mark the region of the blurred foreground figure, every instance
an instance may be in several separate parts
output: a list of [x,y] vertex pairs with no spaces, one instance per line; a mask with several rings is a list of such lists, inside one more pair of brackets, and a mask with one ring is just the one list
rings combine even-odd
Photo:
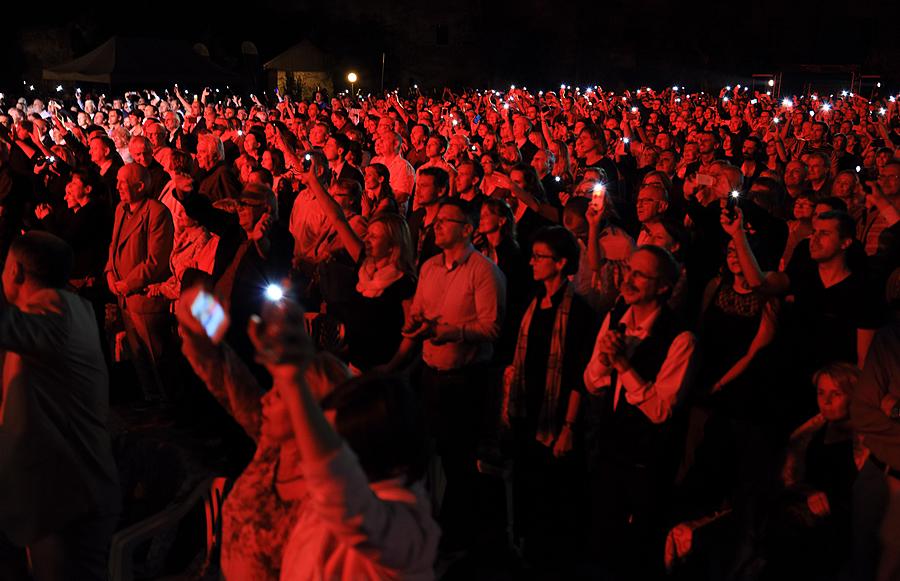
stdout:
[[72,252],[63,240],[44,232],[31,232],[12,242],[2,275],[5,302],[0,308],[0,349],[4,349],[2,391],[0,402],[0,578],[7,580],[28,579],[24,546],[29,550],[35,580],[106,580],[109,542],[117,521],[120,498],[118,480],[106,426],[108,409],[108,377],[92,307],[87,300],[64,290],[73,262]]

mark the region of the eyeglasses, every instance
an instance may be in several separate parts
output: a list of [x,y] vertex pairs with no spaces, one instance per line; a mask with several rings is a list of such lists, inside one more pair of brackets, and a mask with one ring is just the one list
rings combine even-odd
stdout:
[[469,223],[466,220],[462,220],[446,218],[436,217],[432,223],[436,226],[441,225],[445,223],[465,224]]
[[551,254],[532,253],[531,258],[533,260],[558,260],[555,256]]
[[623,276],[627,278],[628,276],[632,276],[637,279],[648,280],[656,280],[660,277],[647,274],[637,270],[634,270],[627,264],[623,266]]

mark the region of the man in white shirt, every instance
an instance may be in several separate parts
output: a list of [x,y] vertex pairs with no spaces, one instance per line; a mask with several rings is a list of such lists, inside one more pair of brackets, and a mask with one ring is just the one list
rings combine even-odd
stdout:
[[637,578],[651,578],[662,572],[664,500],[672,483],[680,450],[677,423],[672,421],[676,405],[688,382],[695,344],[694,334],[684,330],[666,303],[679,278],[680,268],[669,252],[656,246],[641,246],[630,256],[620,288],[621,300],[602,323],[591,359],[584,373],[585,386],[590,394],[585,433],[589,459],[589,487],[591,499],[592,542],[602,559],[615,571],[630,571]]

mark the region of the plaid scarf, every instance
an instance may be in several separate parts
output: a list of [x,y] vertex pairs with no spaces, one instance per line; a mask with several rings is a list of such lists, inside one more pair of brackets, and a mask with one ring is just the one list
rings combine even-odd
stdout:
[[[565,341],[570,309],[575,290],[571,283],[566,282],[565,293],[555,315],[549,352],[543,401],[538,418],[536,439],[547,447],[551,446],[560,430],[558,412],[562,366],[565,350]],[[530,327],[533,315],[541,298],[539,297],[533,300],[525,313],[520,326],[510,380],[504,387],[505,395],[504,399],[510,417],[525,417],[525,390],[524,371]]]

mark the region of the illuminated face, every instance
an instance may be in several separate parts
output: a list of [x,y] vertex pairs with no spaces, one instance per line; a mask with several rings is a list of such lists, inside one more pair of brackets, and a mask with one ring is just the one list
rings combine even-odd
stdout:
[[420,150],[425,140],[425,134],[424,130],[421,126],[417,125],[413,127],[410,133],[410,137],[411,141],[416,148]]
[[655,255],[645,250],[639,250],[631,255],[624,270],[624,277],[620,287],[620,292],[622,297],[628,305],[642,304],[649,304],[657,301],[657,297],[667,289],[659,281],[659,265]]
[[581,131],[576,139],[575,146],[575,152],[577,157],[582,158],[586,157],[588,153],[592,151],[596,148],[596,144],[587,131]]
[[177,130],[180,126],[180,122],[176,113],[169,110],[165,115],[164,119],[165,127],[169,132],[173,132]]
[[367,166],[364,173],[364,185],[366,190],[373,191],[379,187],[382,181],[382,179],[375,169]]
[[809,246],[811,258],[817,262],[825,262],[834,258],[849,247],[851,239],[842,240],[839,231],[838,221],[834,219],[814,219],[812,223],[813,225],[813,232],[810,238],[810,242]]
[[82,182],[81,177],[75,174],[70,179],[66,186],[64,199],[68,208],[70,209],[83,206],[89,201],[89,194],[91,190],[90,186],[86,185]]
[[435,203],[438,199],[438,192],[434,182],[434,176],[422,173],[418,176],[415,194],[417,202],[422,206],[427,206]]
[[135,204],[143,200],[145,186],[140,180],[140,176],[137,168],[130,164],[119,169],[117,176],[117,188],[121,201],[126,204]]
[[784,178],[785,185],[789,187],[797,187],[802,185],[806,179],[806,167],[802,162],[796,161],[791,161],[786,166]]
[[856,186],[856,179],[851,174],[843,173],[838,175],[833,184],[832,189],[832,195],[844,199],[850,198]]
[[817,143],[822,142],[825,138],[825,128],[818,124],[813,125],[811,130],[812,140]]
[[261,157],[260,163],[261,167],[270,171],[274,173],[274,161],[271,152],[267,150],[264,150]]
[[664,193],[662,189],[655,187],[644,187],[639,191],[636,203],[637,212],[637,216],[640,222],[643,223],[653,220],[662,214],[665,210],[666,206]]
[[430,137],[427,141],[425,149],[426,156],[432,158],[440,156],[443,152],[443,145],[441,141],[438,137]]
[[536,170],[539,176],[543,176],[549,173],[551,169],[550,160],[545,150],[539,149],[534,155],[531,162],[531,166]]
[[526,138],[528,133],[529,124],[526,118],[519,116],[514,119],[513,124],[513,132],[514,136],[517,140]]
[[100,139],[93,139],[90,143],[89,150],[90,158],[92,162],[98,165],[103,164],[109,154],[109,150]]
[[493,210],[486,205],[482,205],[480,213],[479,227],[478,231],[484,234],[492,233],[495,232],[501,228],[504,219],[494,213]]
[[465,216],[461,210],[455,206],[443,205],[439,210],[434,222],[435,243],[439,247],[443,249],[454,247],[465,240],[471,233],[471,227],[466,220]]
[[836,382],[828,375],[823,375],[819,377],[817,384],[817,401],[819,409],[823,416],[827,421],[834,422],[846,420],[849,416],[849,412],[850,398]]
[[881,171],[878,180],[884,194],[889,197],[897,196],[900,192],[900,165],[894,164],[884,166]]
[[795,200],[793,208],[793,215],[796,220],[809,220],[812,218],[814,207],[814,203],[808,198],[802,197]]
[[142,139],[137,139],[129,143],[129,152],[133,160],[143,166],[149,168],[153,162],[152,148],[148,142]]
[[699,145],[694,142],[690,142],[685,144],[683,152],[683,158],[686,163],[692,163],[698,160],[699,154]]
[[261,145],[256,136],[252,133],[246,133],[243,143],[243,148],[246,153],[252,156],[255,156]]
[[493,174],[495,167],[495,163],[492,157],[488,155],[486,155],[481,158],[481,164],[484,171],[485,176],[489,176]]
[[548,245],[542,242],[535,242],[532,247],[532,253],[530,262],[533,272],[533,277],[536,282],[542,282],[555,279],[560,276],[566,261],[557,259],[552,250]]
[[825,161],[820,156],[811,156],[807,162],[808,178],[814,182],[826,179],[828,174],[829,168]]
[[646,224],[646,227],[649,232],[648,240],[650,244],[661,247],[674,253],[679,250],[679,245],[675,239],[667,232],[662,222],[657,221]]
[[206,140],[202,140],[198,142],[197,149],[197,162],[199,167],[205,171],[210,169],[215,166],[217,155],[217,148],[213,142]]
[[464,163],[457,168],[456,187],[458,192],[467,192],[471,191],[475,184],[475,175],[474,166],[469,163]]
[[715,149],[716,142],[715,137],[709,134],[701,134],[698,141],[698,152],[701,154],[708,154],[712,153]]
[[326,142],[323,152],[330,163],[337,162],[340,156],[340,152],[335,139],[330,137]]
[[152,147],[158,149],[166,145],[167,133],[165,127],[157,123],[153,123],[145,132],[145,135],[151,143]]
[[368,226],[365,238],[365,247],[366,257],[376,260],[382,260],[391,256],[394,251],[393,243],[386,228],[382,222],[373,222]]
[[328,133],[326,128],[321,125],[314,125],[310,132],[310,142],[315,146],[322,147],[326,141]]
[[670,177],[674,173],[677,163],[676,157],[674,153],[670,151],[663,151],[660,155],[656,165],[656,170],[661,171]]

